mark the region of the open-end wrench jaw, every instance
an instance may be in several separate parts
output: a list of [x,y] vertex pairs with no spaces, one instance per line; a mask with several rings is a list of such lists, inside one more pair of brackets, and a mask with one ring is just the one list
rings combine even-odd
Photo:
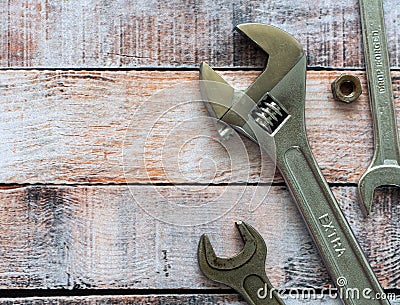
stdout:
[[363,205],[364,212],[367,214],[371,212],[374,197],[375,189],[382,186],[396,186],[400,187],[400,166],[391,164],[392,165],[374,165],[373,161],[370,166],[360,179],[358,186],[359,192]]
[[[229,258],[217,257],[206,233],[201,236],[198,248],[198,258],[200,267],[203,273],[209,278],[215,281],[229,285],[230,285],[233,279],[242,280],[237,271],[244,266],[249,271],[247,267],[257,261],[257,265],[264,269],[265,259],[267,252],[266,246],[264,241],[257,231],[251,226],[241,221],[236,223],[237,228],[239,231],[244,243],[243,249],[236,255]],[[259,261],[260,256],[263,260]],[[246,274],[242,273],[244,277]]]
[[248,303],[252,305],[264,304],[267,305],[282,305],[284,304],[277,293],[273,288],[265,272],[265,263],[267,252],[266,244],[261,236],[252,226],[240,221],[236,225],[244,241],[244,247],[238,254],[230,258],[222,258],[216,256],[207,236],[203,235],[200,240],[198,250],[198,257],[200,268],[205,275],[210,279],[229,286],[241,294]]

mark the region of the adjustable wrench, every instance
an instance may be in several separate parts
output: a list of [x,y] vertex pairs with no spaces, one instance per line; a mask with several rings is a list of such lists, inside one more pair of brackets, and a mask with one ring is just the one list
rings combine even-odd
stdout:
[[[208,102],[210,112],[220,120],[230,125],[257,143],[269,153],[274,139],[276,147],[276,163],[293,196],[331,277],[340,289],[343,302],[347,305],[377,305],[390,304],[385,300],[379,300],[373,296],[384,293],[352,231],[336,201],[314,158],[307,140],[304,120],[306,65],[306,58],[300,45],[292,36],[275,27],[259,24],[242,24],[237,26],[237,30],[249,38],[268,54],[268,62],[266,68],[250,87],[245,91],[246,97],[236,97],[233,89],[211,67],[203,63],[200,68],[201,90],[203,95]],[[349,296],[353,289],[360,291],[360,296],[356,298]],[[218,89],[218,83],[220,88],[227,88],[225,93]],[[362,292],[368,292],[367,296]]]
[[360,7],[363,35],[364,50],[366,65],[371,110],[373,121],[375,149],[373,158],[368,168],[359,181],[359,191],[366,213],[370,212],[375,188],[384,185],[393,185],[400,186],[400,152],[392,86],[383,14],[382,0],[359,0]]
[[246,301],[251,305],[284,305],[278,294],[273,288],[265,272],[265,262],[267,253],[267,249],[264,241],[260,234],[251,226],[243,222],[237,222],[236,225],[244,242],[244,247],[236,256],[229,258],[225,258],[217,257],[207,235],[202,235],[199,243],[198,252],[198,258],[200,267],[203,273],[209,278],[213,280],[230,286],[243,296]]

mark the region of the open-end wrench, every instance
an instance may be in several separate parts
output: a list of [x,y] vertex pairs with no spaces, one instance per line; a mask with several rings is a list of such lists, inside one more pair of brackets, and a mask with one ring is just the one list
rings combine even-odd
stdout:
[[395,185],[400,186],[400,151],[398,139],[398,133],[391,78],[383,14],[382,0],[359,0],[362,25],[364,49],[370,102],[373,121],[374,133],[374,141],[375,149],[372,161],[368,168],[359,181],[359,191],[366,213],[370,212],[374,194],[375,187],[386,185]]
[[250,305],[283,305],[284,303],[273,288],[265,272],[265,262],[267,253],[267,249],[264,241],[260,234],[251,226],[243,222],[237,222],[236,225],[244,242],[244,247],[236,256],[228,258],[217,257],[207,235],[202,235],[199,243],[198,254],[199,265],[203,273],[209,278],[213,280],[229,286],[237,291]]
[[[345,304],[369,305],[390,304],[387,300],[377,299],[376,295],[385,295],[339,206],[320,170],[312,154],[306,135],[304,115],[305,95],[306,58],[300,44],[289,34],[275,27],[259,24],[240,24],[237,29],[249,38],[268,54],[268,62],[266,68],[253,84],[245,92],[249,98],[238,98],[233,95],[234,91],[215,71],[205,64],[201,64],[200,73],[202,94],[209,104],[213,114],[220,120],[229,124],[256,142],[268,152],[274,139],[276,147],[276,163],[292,194],[320,253],[330,275],[335,283],[346,284],[340,287],[342,299]],[[227,92],[218,92],[218,83],[227,88]],[[359,297],[350,297],[349,293],[355,290],[359,292]]]

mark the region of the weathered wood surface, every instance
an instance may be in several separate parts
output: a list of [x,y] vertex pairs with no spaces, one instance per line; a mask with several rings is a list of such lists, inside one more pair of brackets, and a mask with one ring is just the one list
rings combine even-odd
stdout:
[[[309,65],[315,67],[355,68],[363,66],[363,60],[358,0],[345,1],[341,0],[293,1],[289,0],[267,1],[243,1],[239,0],[197,1],[100,1],[24,0],[18,1],[0,0],[0,66],[5,67],[160,67],[197,67],[201,61],[207,61],[216,66],[263,66],[263,56],[248,45],[247,41],[237,35],[232,36],[232,28],[239,23],[248,22],[259,22],[278,26],[295,36],[306,49]],[[398,25],[400,14],[400,0],[384,0],[385,18],[389,40],[388,42],[392,67],[400,68],[398,45],[400,40]]]
[[[187,81],[195,81],[198,77],[198,72],[180,71],[102,71],[1,71],[0,76],[0,111],[1,115],[0,182],[9,184],[38,183],[150,183],[231,183],[256,182],[260,180],[260,153],[256,145],[243,138],[243,143],[249,150],[237,159],[238,151],[231,152],[215,139],[217,135],[213,122],[208,118],[202,103],[193,101],[194,92],[199,91],[188,89]],[[356,183],[369,164],[373,151],[372,125],[366,93],[362,95],[358,101],[348,105],[333,100],[329,83],[342,72],[336,71],[310,71],[308,75],[306,109],[306,122],[309,138],[314,154],[328,181],[336,183]],[[222,72],[228,81],[239,87],[246,87],[260,73],[254,71]],[[399,111],[400,73],[394,72],[394,85],[396,104]],[[364,75],[360,72],[353,72],[361,78],[366,92]],[[269,181],[265,174],[261,181]]]
[[[269,182],[274,170],[263,171],[257,146],[245,139],[241,158],[233,159],[239,153],[217,143],[214,124],[206,118],[205,108],[198,102],[183,104],[171,97],[184,97],[192,91],[183,82],[198,80],[197,71],[173,70],[178,67],[197,68],[200,62],[207,61],[213,66],[232,69],[264,66],[265,56],[232,30],[234,25],[244,22],[260,22],[275,25],[294,35],[305,48],[310,71],[308,75],[306,113],[308,135],[316,158],[329,182],[338,184],[332,189],[383,287],[400,291],[400,221],[399,189],[387,188],[378,192],[371,216],[365,218],[361,213],[355,184],[368,165],[373,153],[372,126],[366,94],[351,105],[340,104],[332,99],[330,83],[344,69],[360,70],[364,67],[358,4],[358,0],[279,1],[127,1],[0,0],[0,162],[0,304],[245,304],[236,295],[208,294],[200,293],[227,288],[205,278],[198,269],[196,253],[199,235],[209,233],[218,254],[232,255],[240,249],[240,239],[233,223],[237,220],[247,220],[261,232],[268,244],[267,273],[276,287],[322,287],[331,283],[296,208],[285,187],[273,185],[265,198],[268,186],[246,186],[246,183]],[[121,296],[59,296],[5,299],[2,293],[9,289],[121,289]],[[400,69],[398,20],[400,15],[400,0],[383,0],[391,66]],[[236,86],[244,89],[260,72],[235,70],[221,73]],[[125,289],[176,289],[177,295],[123,295]],[[397,109],[399,114],[400,71],[392,72]],[[159,68],[172,68],[168,71],[143,70],[123,71],[118,68]],[[195,226],[176,226],[176,219],[192,223],[207,223]],[[47,68],[51,70],[8,70],[8,68]],[[365,77],[361,71],[354,71],[362,80],[366,92]],[[198,289],[200,294],[184,294],[186,289]],[[309,301],[287,300],[287,304],[303,304]],[[323,304],[338,304],[325,298]],[[154,101],[163,94],[170,98]],[[89,66],[100,70],[82,71]],[[171,212],[170,204],[179,207]],[[279,175],[274,182],[283,182]],[[149,212],[163,221],[155,220]]]
[[[73,305],[77,304],[88,305],[118,305],[122,304],[127,305],[142,305],[159,304],[182,305],[244,305],[248,304],[236,295],[215,295],[202,294],[198,295],[169,295],[129,296],[95,296],[73,297],[48,297],[14,298],[16,299],[6,298],[0,299],[1,304],[6,305],[26,305],[30,304],[41,305],[46,305],[55,304],[60,305],[69,304]],[[342,304],[339,300],[335,300],[328,297],[312,300],[314,299],[306,299],[300,300],[290,296],[284,299],[286,305],[298,305],[303,304],[322,305],[338,305]],[[400,303],[397,299],[396,301],[391,301],[391,305],[398,305]]]
[[[14,299],[10,298],[0,298],[1,305],[26,305],[30,304],[41,305],[46,305],[55,304],[60,305],[69,304],[73,305],[77,304],[88,305],[118,305],[122,304],[127,305],[142,305],[159,304],[182,305],[244,305],[248,304],[236,295],[229,295],[202,294],[198,295],[164,295],[134,296],[95,296],[73,297],[53,297],[43,298],[45,297],[17,298]],[[292,305],[309,304],[322,305],[341,305],[341,301],[330,299],[326,297],[320,299],[312,300],[307,299],[303,300],[296,299],[289,296],[285,300],[285,304]],[[396,305],[400,304],[398,301],[392,301],[391,304]]]
[[[281,288],[327,287],[330,281],[294,203],[284,187],[274,186],[255,211],[249,204],[256,186],[186,186],[184,193],[171,186],[100,186],[56,187],[34,186],[0,192],[0,289],[13,288],[73,288],[116,289],[120,288],[141,289],[218,289],[224,286],[208,280],[200,271],[197,264],[197,245],[201,234],[208,233],[218,255],[230,256],[239,251],[241,246],[240,237],[234,226],[234,221],[245,220],[256,227],[265,239],[268,247],[266,270],[273,284]],[[398,203],[399,190],[395,187],[389,192],[380,192],[370,217],[366,218],[361,214],[355,187],[334,187],[333,191],[370,262],[384,288],[400,288],[400,207]],[[156,220],[147,214],[149,202],[163,212],[165,206],[170,204],[176,207],[168,219],[170,223]],[[193,207],[194,215],[190,210],[186,212],[186,217],[191,219],[193,224],[216,218],[213,222],[195,226],[178,226],[183,218],[179,212],[186,207]],[[233,205],[229,213],[222,214],[218,207],[224,204]],[[266,195],[262,192],[255,196],[255,202]],[[168,215],[161,214],[161,221]],[[202,208],[195,211],[195,205]]]

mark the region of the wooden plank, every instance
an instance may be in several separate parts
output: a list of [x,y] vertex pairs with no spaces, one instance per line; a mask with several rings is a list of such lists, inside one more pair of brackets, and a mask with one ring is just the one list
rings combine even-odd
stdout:
[[[0,289],[49,288],[116,289],[120,288],[141,289],[218,289],[224,286],[208,280],[201,273],[197,264],[197,245],[201,234],[208,233],[218,255],[230,256],[239,251],[241,246],[239,234],[234,227],[234,221],[244,220],[256,227],[265,239],[268,247],[266,270],[275,288],[329,287],[330,281],[294,203],[285,187],[273,186],[265,198],[266,191],[262,189],[255,196],[256,186],[186,186],[184,190],[171,186],[156,187],[137,186],[110,186],[48,187],[42,186],[26,187],[0,192]],[[370,217],[363,217],[357,198],[356,188],[350,187],[334,187],[333,191],[381,283],[385,288],[398,289],[400,285],[400,237],[400,207],[398,203],[399,190],[394,188],[387,192],[378,192],[378,201],[374,206]],[[158,221],[147,213],[165,212],[168,205],[176,207],[169,215],[157,213]],[[220,209],[223,205],[232,207],[228,213],[221,213]],[[251,200],[263,203],[257,207],[249,205]],[[190,222],[183,222],[190,217]]]
[[[201,294],[199,295],[169,295],[129,296],[96,296],[74,297],[41,297],[6,299],[7,298],[0,299],[3,305],[25,305],[29,304],[42,305],[48,305],[52,304],[63,305],[71,305],[75,304],[90,305],[113,305],[122,304],[131,305],[171,304],[178,305],[234,305],[246,305],[246,302],[236,295]],[[288,296],[284,303],[290,305],[311,304],[338,305],[342,303],[337,300],[329,299],[329,297],[314,300],[304,299],[296,299]],[[399,304],[398,300],[390,303],[394,305]]]
[[[315,67],[353,68],[363,66],[362,45],[358,4],[357,0],[348,1],[340,0],[299,1],[281,0],[270,2],[261,1],[221,0],[216,1],[204,0],[190,3],[171,1],[131,1],[125,0],[106,2],[100,0],[79,2],[56,0],[24,0],[18,1],[0,0],[0,66],[5,67],[171,67],[197,67],[200,62],[205,61],[215,66],[231,67],[236,66],[250,67],[262,66],[264,60],[262,54],[249,46],[247,41],[237,35],[232,36],[232,28],[239,23],[250,22],[259,22],[277,26],[290,33],[299,40],[308,53],[308,65]],[[400,34],[398,27],[400,0],[384,0],[384,5],[391,63],[392,67],[399,68],[399,49]]]
[[[198,295],[152,295],[146,296],[136,295],[132,296],[128,295],[116,296],[93,296],[71,297],[42,297],[20,298],[10,299],[12,298],[4,298],[0,300],[5,305],[26,305],[30,304],[41,305],[48,305],[52,304],[63,305],[73,305],[77,304],[88,305],[118,305],[116,304],[137,305],[166,304],[183,305],[244,305],[248,304],[236,295],[210,294],[202,294]],[[343,304],[338,300],[332,299],[327,296],[319,299],[297,299],[293,296],[287,296],[284,300],[287,305],[313,304],[334,305]],[[396,305],[400,304],[399,300],[391,301],[391,305]]]
[[[124,71],[1,71],[0,76],[1,145],[0,150],[0,183],[125,183],[229,183],[268,181],[272,169],[267,167],[268,171],[261,171],[260,153],[257,146],[246,139],[235,138],[239,148],[223,147],[218,138],[213,121],[208,117],[202,102],[194,102],[199,99],[197,90],[186,83],[198,79],[198,72],[182,71]],[[342,72],[336,71],[309,71],[308,76],[306,106],[306,123],[310,142],[317,160],[329,182],[342,183],[356,183],[369,164],[373,151],[372,129],[367,95],[363,94],[357,102],[349,105],[334,101],[329,84]],[[221,73],[235,86],[243,88],[252,82],[259,72],[251,71],[228,71]],[[399,111],[400,73],[395,71],[394,86],[397,107]],[[364,73],[354,72],[361,80],[365,84]],[[262,161],[268,165],[266,158]]]

